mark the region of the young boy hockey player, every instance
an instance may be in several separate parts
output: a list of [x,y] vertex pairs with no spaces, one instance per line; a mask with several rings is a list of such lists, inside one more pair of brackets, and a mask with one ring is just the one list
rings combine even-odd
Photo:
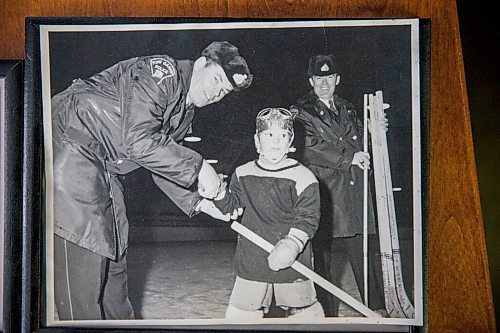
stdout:
[[213,202],[225,214],[240,208],[245,209],[242,219],[242,224],[268,241],[276,245],[270,255],[245,238],[239,237],[235,257],[234,265],[237,276],[226,313],[226,319],[247,321],[262,317],[268,311],[274,294],[276,305],[286,310],[289,318],[311,319],[324,317],[324,311],[317,299],[313,282],[307,279],[290,267],[296,259],[308,267],[312,267],[313,255],[309,240],[313,237],[318,227],[320,213],[319,190],[318,182],[312,172],[297,161],[287,157],[294,137],[292,112],[281,108],[266,108],[258,113],[256,120],[256,132],[254,139],[259,158],[236,168],[229,186],[229,191],[223,190]]

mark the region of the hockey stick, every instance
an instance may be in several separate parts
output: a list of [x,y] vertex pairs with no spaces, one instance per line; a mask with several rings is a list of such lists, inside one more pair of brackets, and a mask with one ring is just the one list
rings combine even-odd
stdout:
[[[313,271],[296,260],[291,267],[329,292],[365,316],[371,318],[381,318],[381,315],[373,311],[360,302]],[[255,233],[236,221],[232,221],[231,228],[244,237],[267,252],[269,253],[274,249],[274,245],[273,245]]]
[[[397,228],[395,208],[391,173],[390,168],[389,156],[387,146],[387,139],[385,131],[379,131],[382,147],[381,151],[384,168],[385,190],[387,194],[387,199],[388,217],[391,239],[396,289],[398,299],[404,313],[407,318],[414,318],[414,309],[406,293],[403,282],[400,250],[398,232]],[[383,102],[383,96],[382,91],[377,91],[375,100],[378,119],[383,118],[384,109],[386,108]]]
[[370,93],[369,98],[369,105],[371,128],[371,133],[373,156],[373,165],[377,206],[377,219],[379,231],[379,236],[384,292],[386,307],[390,317],[405,317],[404,312],[400,305],[397,297],[392,244],[390,237],[390,230],[388,222],[388,214],[386,185],[384,179],[384,168],[381,154],[382,144],[380,137],[380,129],[376,103],[374,95]]

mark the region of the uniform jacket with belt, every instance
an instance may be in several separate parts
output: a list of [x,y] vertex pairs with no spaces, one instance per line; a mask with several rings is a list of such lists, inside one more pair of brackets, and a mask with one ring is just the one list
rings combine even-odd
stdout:
[[[363,150],[363,136],[362,125],[352,104],[336,95],[332,96],[337,112],[332,111],[315,95],[313,90],[290,108],[297,112],[295,143],[297,147],[297,158],[307,166],[315,175],[320,183],[321,203],[321,221],[319,229],[316,235],[317,238],[344,237],[354,236],[363,232],[363,171],[357,166],[351,165],[355,153]],[[374,221],[373,208],[370,201],[369,206],[369,232],[374,234]]]
[[52,116],[54,207],[54,233],[89,250],[112,259],[123,253],[128,245],[128,223],[125,210],[123,191],[118,175],[125,174],[140,167],[150,170],[156,185],[189,216],[195,215],[194,209],[200,199],[196,191],[190,191],[189,187],[194,183],[201,167],[202,157],[197,153],[181,145],[181,141],[190,130],[194,112],[194,107],[186,107],[186,97],[192,73],[193,62],[185,60],[177,61],[165,55],[132,58],[121,62],[87,79],[78,79],[68,88],[52,98]]

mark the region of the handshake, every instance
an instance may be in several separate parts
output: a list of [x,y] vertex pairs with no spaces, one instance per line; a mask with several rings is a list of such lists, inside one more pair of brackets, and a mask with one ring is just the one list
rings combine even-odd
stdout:
[[204,160],[198,176],[198,193],[204,198],[198,204],[195,210],[203,212],[214,218],[229,222],[231,219],[236,220],[243,212],[243,208],[237,208],[231,213],[223,214],[215,205],[211,199],[220,199],[224,198],[226,192],[227,184],[224,180],[224,176],[221,174],[217,174],[210,164]]
[[226,189],[227,185],[222,174],[218,175],[209,163],[203,160],[201,169],[198,175],[198,191],[201,196],[208,199],[220,198],[224,197],[224,193]]

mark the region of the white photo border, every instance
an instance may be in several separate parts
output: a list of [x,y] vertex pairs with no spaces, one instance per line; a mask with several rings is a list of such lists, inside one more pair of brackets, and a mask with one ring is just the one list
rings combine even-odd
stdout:
[[274,325],[289,325],[294,323],[285,318],[262,319],[262,324],[248,325],[233,325],[221,319],[152,320],[148,319],[129,320],[67,321],[54,321],[54,299],[53,250],[53,214],[52,209],[54,197],[53,182],[53,166],[51,112],[51,84],[50,51],[49,34],[55,32],[119,32],[142,31],[186,30],[251,29],[270,29],[324,27],[358,27],[407,25],[411,27],[411,77],[412,115],[411,119],[412,133],[413,205],[414,293],[415,319],[389,318],[374,319],[361,317],[347,317],[327,318],[319,322],[294,327],[294,329],[310,329],[317,325],[321,328],[344,327],[352,328],[359,327],[371,327],[375,325],[399,326],[399,330],[404,328],[400,326],[422,326],[424,319],[424,295],[423,287],[424,271],[423,267],[422,220],[422,192],[421,131],[419,46],[419,19],[377,19],[355,20],[268,21],[242,22],[222,22],[147,24],[40,24],[40,44],[44,148],[45,188],[46,207],[45,214],[45,251],[43,256],[46,267],[45,274],[46,301],[45,325],[52,327],[134,328],[197,328],[211,326],[218,328],[279,328]]

